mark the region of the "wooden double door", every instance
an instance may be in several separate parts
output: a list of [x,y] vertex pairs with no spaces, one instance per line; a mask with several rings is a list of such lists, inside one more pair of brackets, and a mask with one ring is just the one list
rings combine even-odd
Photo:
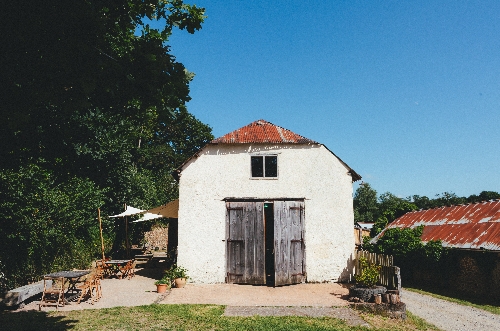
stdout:
[[259,284],[271,286],[276,286],[306,282],[304,228],[304,200],[275,200],[273,201],[226,201],[226,269],[227,273],[226,282],[230,283],[253,284]]

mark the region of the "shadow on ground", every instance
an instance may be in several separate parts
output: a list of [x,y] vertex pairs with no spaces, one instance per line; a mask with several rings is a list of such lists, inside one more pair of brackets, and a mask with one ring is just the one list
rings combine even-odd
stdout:
[[139,269],[136,269],[135,274],[138,275],[149,278],[154,279],[161,279],[163,275],[164,270],[160,268],[143,268]]
[[20,312],[12,311],[0,311],[0,324],[2,330],[13,330],[34,331],[45,330],[58,331],[71,330],[78,321],[64,319],[64,316],[52,316],[46,312],[30,311],[24,311]]
[[473,304],[482,305],[500,306],[500,298],[494,298],[483,296],[472,296],[457,292],[456,290],[444,288],[430,284],[425,284],[407,283],[406,287],[417,289],[428,292],[443,296],[460,300],[467,301]]

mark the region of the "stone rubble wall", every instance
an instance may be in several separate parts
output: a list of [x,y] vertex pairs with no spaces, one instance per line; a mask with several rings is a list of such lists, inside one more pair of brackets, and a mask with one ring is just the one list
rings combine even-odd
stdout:
[[145,232],[144,236],[145,242],[148,248],[150,249],[154,249],[155,247],[159,247],[159,249],[166,249],[168,244],[168,227],[160,226],[156,226],[151,229],[151,231]]

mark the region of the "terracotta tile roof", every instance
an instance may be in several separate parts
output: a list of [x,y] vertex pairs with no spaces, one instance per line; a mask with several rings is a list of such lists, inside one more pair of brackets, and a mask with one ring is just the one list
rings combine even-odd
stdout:
[[[238,144],[267,143],[278,144],[282,143],[303,144],[316,144],[321,145],[333,154],[348,170],[353,182],[361,179],[361,176],[358,174],[324,145],[299,135],[289,130],[283,128],[261,119],[251,123],[250,124],[211,141],[209,144]],[[172,175],[177,179],[182,170],[185,164],[198,155],[197,153],[184,162]]]
[[437,208],[417,211],[407,213],[388,225],[384,231],[389,228],[399,227],[404,228],[408,227],[413,228],[424,224],[424,230],[421,237],[423,242],[427,242],[431,240],[442,240],[443,246],[448,247],[468,249],[500,250],[500,200],[492,200],[483,202],[471,204]]
[[228,144],[251,143],[284,143],[307,144],[309,143],[314,144],[318,144],[318,143],[297,134],[289,130],[283,128],[261,119],[251,123],[250,124],[211,141],[212,144]]

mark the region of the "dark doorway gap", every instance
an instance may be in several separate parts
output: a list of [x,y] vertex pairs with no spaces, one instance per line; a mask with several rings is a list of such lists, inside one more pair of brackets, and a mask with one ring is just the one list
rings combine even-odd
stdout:
[[275,286],[275,277],[274,242],[274,203],[265,203],[264,206],[265,237],[265,259],[266,281],[266,286]]

